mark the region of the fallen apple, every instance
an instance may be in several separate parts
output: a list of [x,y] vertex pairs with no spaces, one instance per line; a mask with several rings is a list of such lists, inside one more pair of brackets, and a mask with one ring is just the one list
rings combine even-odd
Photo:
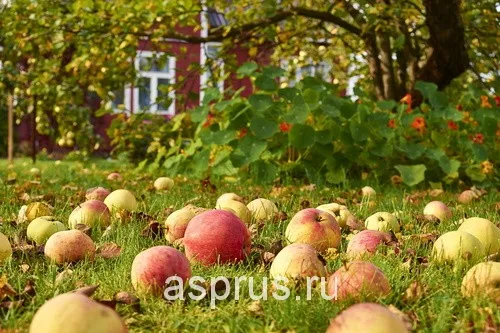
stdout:
[[45,203],[41,202],[34,202],[32,203],[31,203],[27,206],[25,214],[28,221],[31,221],[38,217],[45,216],[51,216],[53,212],[53,207]]
[[128,331],[123,321],[117,313],[109,307],[101,304],[80,293],[69,293],[56,296],[43,304],[35,314],[31,322],[29,330],[30,333],[65,333],[69,332],[74,333],[126,333]]
[[104,201],[104,200],[110,193],[110,191],[103,187],[95,187],[87,190],[85,196],[86,200],[97,200]]
[[485,255],[485,251],[484,246],[476,237],[465,231],[452,231],[444,234],[439,237],[434,244],[431,255],[436,262],[448,262],[472,259],[470,258],[477,259]]
[[0,262],[8,258],[12,255],[12,248],[10,243],[8,239],[4,234],[0,232]]
[[380,245],[385,245],[389,244],[392,240],[391,234],[385,232],[373,230],[363,230],[352,237],[348,244],[346,252],[348,257],[352,259],[360,258],[365,256],[369,256],[375,253]]
[[111,224],[111,215],[109,210],[105,203],[101,201],[97,200],[90,200],[81,204],[75,208],[69,217],[69,226],[71,229],[75,229],[77,224],[82,224],[86,225],[90,227],[94,227],[98,226],[104,229]]
[[327,333],[360,333],[364,332],[375,333],[409,333],[409,331],[406,327],[404,322],[396,315],[389,310],[385,306],[373,303],[359,303],[349,307],[332,320],[326,332]]
[[475,192],[472,190],[464,190],[458,197],[458,201],[463,204],[468,204],[475,200],[479,198],[479,195]]
[[86,259],[93,260],[95,253],[95,246],[91,238],[80,230],[68,230],[58,232],[49,237],[45,245],[44,252],[47,257],[52,261],[58,264],[73,262],[75,262]]
[[40,169],[33,167],[35,168],[31,168],[30,170],[30,173],[35,176],[40,176],[40,173],[41,175]]
[[332,296],[336,295],[338,301],[351,300],[373,300],[387,295],[392,291],[388,280],[382,271],[372,263],[364,261],[353,261],[347,263],[330,276],[328,282],[328,295]]
[[350,225],[354,224],[349,221],[355,222],[356,218],[351,213],[346,206],[335,203],[328,204],[324,204],[315,208],[327,212],[333,215],[338,223],[340,228],[345,229]]
[[66,228],[64,224],[58,221],[52,216],[46,216],[42,217],[39,217],[30,222],[27,228],[27,239],[34,241],[37,245],[41,245],[45,244],[49,237],[58,232],[66,230]]
[[249,225],[251,222],[252,215],[250,211],[245,204],[239,201],[231,200],[224,200],[220,202],[219,202],[216,207],[218,209],[227,210],[233,213],[241,219],[245,224]]
[[378,212],[368,217],[365,221],[365,225],[366,229],[371,230],[375,230],[387,232],[392,231],[396,233],[400,231],[399,223],[396,217],[392,214],[388,212]]
[[221,204],[225,201],[237,201],[243,203],[243,199],[241,197],[234,193],[225,193],[220,196],[219,197],[216,202],[216,206],[218,206]]
[[183,253],[169,246],[155,246],[139,253],[135,258],[132,264],[131,271],[131,280],[134,288],[138,291],[146,293],[150,293],[157,296],[161,296],[164,292],[166,279],[173,276],[179,276],[185,283],[191,276],[191,269],[189,261]]
[[179,210],[175,211],[166,218],[165,225],[165,236],[167,240],[172,243],[178,239],[183,238],[188,224],[192,218],[196,216],[195,211],[186,207]]
[[490,221],[486,219],[477,217],[472,217],[463,221],[463,222],[457,230],[467,232],[476,237],[483,245],[485,249],[487,255],[494,254],[500,252],[500,229],[494,224]]
[[281,278],[294,279],[298,279],[316,276],[319,277],[326,277],[326,271],[323,263],[319,258],[318,252],[310,245],[298,243],[294,243],[283,248],[276,256],[272,262],[270,269],[270,276],[274,279]]
[[130,191],[123,189],[119,189],[112,192],[105,198],[104,202],[108,208],[112,213],[123,211],[132,212],[137,209],[137,204],[136,200],[134,196]]
[[473,297],[479,295],[485,295],[495,301],[495,303],[500,304],[500,263],[498,262],[488,261],[490,262],[482,262],[474,266],[467,272],[462,281],[461,290],[462,294],[466,297]]
[[271,201],[267,199],[262,198],[258,198],[248,203],[247,207],[250,211],[254,220],[260,221],[273,220],[278,212],[278,209],[275,204]]
[[440,201],[432,201],[425,206],[424,209],[423,213],[425,216],[438,218],[440,222],[446,221],[452,217],[452,213],[448,206],[442,202]]
[[363,197],[372,197],[376,196],[376,192],[373,188],[369,186],[366,186],[362,188],[361,191]]
[[340,245],[341,237],[340,228],[332,214],[313,208],[308,208],[300,211],[292,218],[285,231],[285,237],[289,243],[302,243],[312,245],[318,252],[325,252],[331,248],[336,248]]
[[122,175],[117,172],[112,172],[114,173],[110,173],[107,177],[108,180],[113,181],[123,181],[123,179]]
[[251,244],[251,236],[249,231],[245,224],[234,214],[223,210],[210,210],[199,214],[190,221],[186,229],[183,242],[185,247],[185,252],[187,257],[190,261],[200,263],[206,266],[217,264],[234,263],[244,260],[250,252]]
[[160,177],[156,179],[154,183],[154,188],[158,191],[164,191],[172,189],[174,185],[174,181],[171,178],[167,177]]

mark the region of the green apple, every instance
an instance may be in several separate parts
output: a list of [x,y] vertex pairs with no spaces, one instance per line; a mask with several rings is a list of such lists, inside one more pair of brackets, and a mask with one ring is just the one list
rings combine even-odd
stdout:
[[466,297],[472,297],[478,295],[486,295],[494,300],[498,304],[500,304],[500,262],[483,262],[474,266],[467,272],[462,281],[461,290],[462,294]]
[[334,216],[340,227],[343,229],[347,227],[350,220],[355,220],[355,217],[351,213],[346,206],[338,204],[339,203],[332,203],[328,204],[324,204],[317,207],[315,208],[329,213]]
[[11,245],[8,239],[4,234],[0,232],[0,262],[8,258],[12,255],[12,250]]
[[219,197],[216,202],[216,207],[220,205],[225,201],[237,201],[243,203],[243,199],[241,197],[234,193],[225,193],[220,196]]
[[497,226],[487,219],[476,217],[465,219],[458,230],[467,232],[479,239],[484,246],[487,254],[494,254],[500,252],[500,230]]
[[70,228],[74,229],[77,224],[83,224],[92,227],[99,226],[103,228],[103,229],[110,225],[111,221],[111,215],[109,210],[105,203],[99,200],[88,200],[75,208],[69,217],[69,224]]
[[132,212],[137,209],[137,204],[135,196],[129,191],[125,189],[119,189],[112,192],[105,198],[104,203],[112,213],[123,211]]
[[318,253],[311,245],[298,243],[294,243],[283,248],[276,256],[271,264],[270,273],[271,278],[282,278],[284,277],[290,279],[305,278],[314,276],[321,277],[326,277],[326,272],[323,264],[319,258]]
[[371,230],[376,230],[385,232],[392,231],[396,233],[400,231],[400,227],[396,217],[392,214],[388,212],[378,212],[368,217],[365,221],[365,225],[366,229]]
[[174,185],[174,182],[171,178],[167,177],[160,177],[156,179],[154,183],[154,188],[158,191],[163,191],[172,189]]
[[278,213],[278,209],[275,204],[271,201],[267,199],[263,198],[258,198],[248,203],[247,208],[251,211],[252,216],[255,220],[260,221],[270,220],[274,219],[277,213]]
[[432,252],[432,256],[436,262],[452,262],[472,258],[477,259],[485,255],[485,251],[484,246],[476,237],[465,231],[452,231],[444,234],[439,237],[434,244]]
[[44,217],[39,217],[30,222],[27,229],[27,235],[28,239],[34,241],[38,245],[43,245],[47,240],[52,235],[57,232],[66,230],[64,224],[58,221],[52,216],[42,216]]
[[227,210],[233,213],[241,219],[247,225],[251,223],[252,214],[245,204],[239,201],[231,200],[223,200],[217,204],[216,209],[220,209]]

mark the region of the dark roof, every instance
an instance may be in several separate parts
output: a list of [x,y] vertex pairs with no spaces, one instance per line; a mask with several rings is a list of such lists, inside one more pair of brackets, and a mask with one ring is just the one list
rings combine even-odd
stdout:
[[207,11],[208,22],[210,26],[210,28],[216,28],[227,25],[227,21],[223,14],[218,12],[214,9],[212,8],[208,8]]

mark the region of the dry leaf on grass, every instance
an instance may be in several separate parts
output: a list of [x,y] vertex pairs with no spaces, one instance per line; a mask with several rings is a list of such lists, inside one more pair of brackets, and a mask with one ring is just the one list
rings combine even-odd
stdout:
[[112,243],[107,243],[101,246],[97,249],[97,255],[103,258],[108,259],[114,258],[120,256],[122,250],[120,246],[119,247],[116,243],[110,242]]

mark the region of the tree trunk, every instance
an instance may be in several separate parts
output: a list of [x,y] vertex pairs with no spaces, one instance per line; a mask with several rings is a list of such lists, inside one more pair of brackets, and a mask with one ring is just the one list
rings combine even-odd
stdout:
[[33,100],[32,121],[31,137],[32,151],[31,150],[32,163],[35,164],[36,162],[37,149],[36,146],[36,137],[37,131],[36,127],[37,105],[38,101],[37,96],[34,96]]
[[13,141],[14,134],[14,130],[13,101],[13,96],[12,94],[8,94],[7,98],[8,110],[8,162],[9,164],[13,163],[14,139]]
[[382,79],[384,87],[384,98],[388,100],[393,100],[396,96],[396,88],[393,62],[389,36],[383,34],[379,35],[380,51],[380,60],[382,75]]
[[445,87],[454,79],[466,71],[469,67],[469,58],[466,47],[464,27],[461,14],[461,0],[424,0],[424,4],[426,11],[426,25],[428,26],[430,35],[429,42],[429,46],[431,53],[425,65],[418,74],[418,79],[435,83],[441,89]]
[[382,79],[382,74],[378,48],[377,45],[375,36],[371,36],[365,39],[368,55],[367,59],[369,67],[370,74],[374,81],[376,97],[380,100],[384,99],[384,83]]

